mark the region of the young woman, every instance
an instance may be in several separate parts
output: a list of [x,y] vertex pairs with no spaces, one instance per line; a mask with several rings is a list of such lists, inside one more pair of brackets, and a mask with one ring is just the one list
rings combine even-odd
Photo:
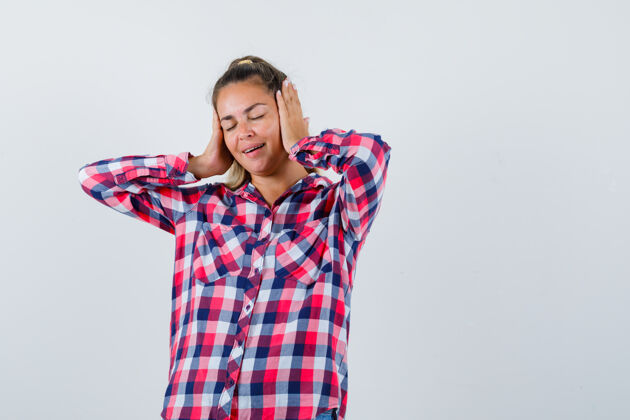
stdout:
[[[377,135],[331,128],[309,137],[307,120],[303,117],[297,89],[281,71],[259,57],[247,56],[234,60],[215,85],[212,92],[213,126],[212,138],[202,154],[129,155],[86,164],[78,171],[82,190],[101,203],[174,234],[176,243],[170,334],[170,368],[161,418],[166,419],[344,419],[346,411],[348,380],[348,345],[351,296],[357,257],[379,209],[385,183],[391,147]],[[189,187],[181,186],[228,171],[226,182]],[[341,181],[334,183],[315,169],[332,169],[341,175]]]

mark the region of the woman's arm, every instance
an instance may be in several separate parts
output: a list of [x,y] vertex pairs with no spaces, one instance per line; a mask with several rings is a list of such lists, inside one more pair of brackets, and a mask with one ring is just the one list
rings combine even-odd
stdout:
[[358,133],[354,130],[346,131],[339,129],[329,129],[321,132],[319,136],[309,136],[301,139],[291,147],[289,157],[305,166],[314,167],[325,169],[331,168],[342,175],[339,191],[341,207],[342,228],[349,233],[358,241],[362,241],[369,230],[380,207],[386,179],[391,147],[378,135],[367,133]]
[[101,203],[119,212],[144,221],[170,233],[175,234],[175,222],[196,204],[207,187],[206,185],[190,188],[178,188],[179,185],[200,181],[192,172],[188,171],[189,158],[194,158],[188,151],[179,154],[147,155],[130,155],[98,161],[84,165],[78,170],[78,176],[82,189],[89,195]]

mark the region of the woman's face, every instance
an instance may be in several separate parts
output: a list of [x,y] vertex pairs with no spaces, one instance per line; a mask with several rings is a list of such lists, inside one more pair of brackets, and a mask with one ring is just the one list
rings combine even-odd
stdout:
[[[223,130],[224,140],[229,150],[239,164],[252,174],[264,176],[273,174],[280,166],[288,161],[288,155],[282,144],[278,109],[273,94],[269,93],[266,88],[258,83],[250,81],[245,81],[230,84],[222,88],[217,97],[217,113]],[[245,150],[260,144],[264,145],[253,153],[246,153]]]

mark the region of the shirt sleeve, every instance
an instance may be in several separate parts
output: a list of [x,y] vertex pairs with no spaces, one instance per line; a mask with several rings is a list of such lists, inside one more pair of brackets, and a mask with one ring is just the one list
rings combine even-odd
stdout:
[[391,147],[376,134],[364,133],[358,133],[354,130],[346,131],[335,128],[322,131],[319,136],[309,136],[301,139],[290,148],[289,158],[305,166],[326,169],[332,168],[336,172],[342,175],[338,191],[341,208],[342,228],[354,237],[356,241],[361,241],[369,231],[381,204],[386,179]]
[[131,155],[101,160],[82,166],[77,173],[81,187],[87,194],[101,203],[119,212],[146,222],[174,235],[176,220],[196,204],[207,185],[195,188],[179,188],[180,185],[200,181],[192,173],[187,171],[188,159],[192,156],[188,151],[177,154],[147,155]]

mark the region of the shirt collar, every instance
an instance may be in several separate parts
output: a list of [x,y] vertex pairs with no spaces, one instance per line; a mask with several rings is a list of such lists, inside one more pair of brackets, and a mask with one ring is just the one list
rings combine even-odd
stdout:
[[[311,188],[323,188],[332,184],[332,181],[328,178],[315,172],[308,173],[308,174],[299,180],[283,193],[283,196]],[[260,195],[251,181],[249,180],[244,182],[242,186],[234,190],[234,194],[244,197],[255,195]]]

